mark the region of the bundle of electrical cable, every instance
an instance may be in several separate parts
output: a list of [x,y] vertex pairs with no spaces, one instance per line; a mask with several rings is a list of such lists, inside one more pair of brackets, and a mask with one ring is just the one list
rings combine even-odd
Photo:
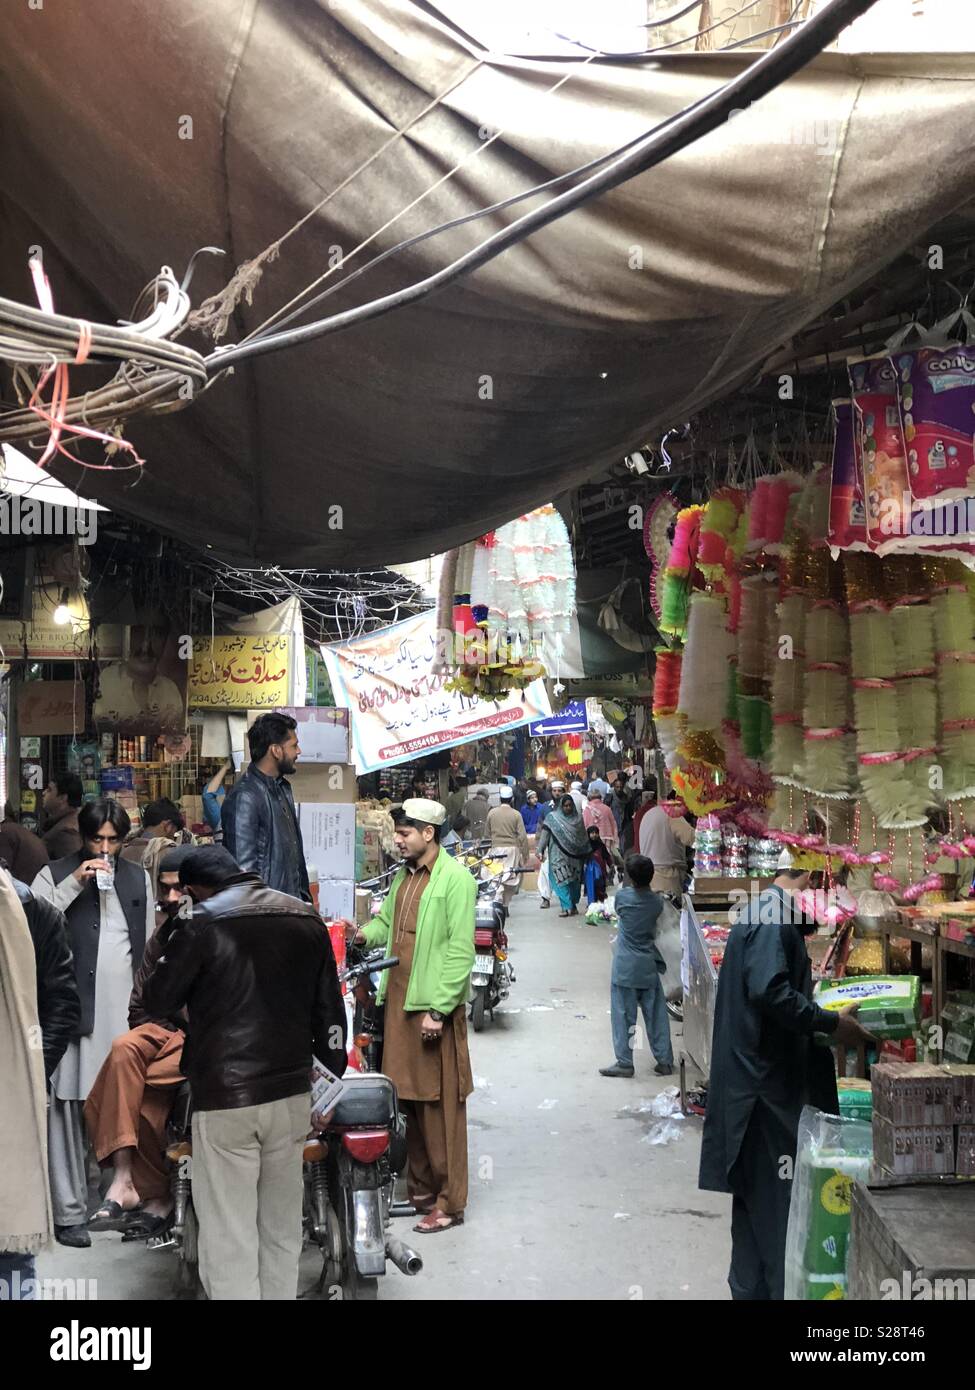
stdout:
[[[171,335],[182,325],[190,309],[189,297],[166,265],[139,296],[130,323],[100,324],[54,312],[52,291],[39,257],[33,257],[30,266],[39,305],[38,309],[0,297],[0,357],[13,364],[13,381],[23,408],[0,412],[0,439],[28,439],[48,434],[49,442],[43,461],[57,450],[64,453],[58,442],[62,431],[112,442],[124,449],[124,442],[102,435],[96,427],[103,424],[115,425],[124,416],[138,411],[182,408],[208,380],[202,355],[184,345],[171,341]],[[68,366],[76,367],[122,363],[112,380],[81,395],[68,396]],[[44,401],[44,388],[53,377],[50,401]]]

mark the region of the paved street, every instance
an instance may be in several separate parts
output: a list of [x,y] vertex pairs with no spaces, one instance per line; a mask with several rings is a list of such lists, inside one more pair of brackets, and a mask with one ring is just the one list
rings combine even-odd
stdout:
[[[507,1299],[724,1299],[730,1247],[730,1199],[696,1190],[701,1121],[691,1118],[680,1123],[680,1137],[663,1146],[646,1142],[659,1120],[638,1110],[671,1080],[653,1077],[650,1052],[638,1053],[635,1080],[610,1080],[598,1076],[598,1067],[612,1061],[608,1017],[610,930],[540,910],[534,893],[516,898],[509,927],[517,978],[506,1011],[470,1040],[477,1089],[469,1105],[471,1195],[465,1227],[433,1237],[413,1236],[407,1219],[396,1220],[397,1233],[424,1254],[425,1270],[410,1280],[390,1265],[379,1300],[476,1299],[495,1292]],[[172,1297],[173,1255],[121,1244],[118,1234],[95,1234],[90,1252],[63,1249],[38,1261],[41,1276],[96,1279],[99,1298],[164,1299]],[[302,1265],[302,1289],[312,1285],[320,1268],[316,1252],[307,1252]]]

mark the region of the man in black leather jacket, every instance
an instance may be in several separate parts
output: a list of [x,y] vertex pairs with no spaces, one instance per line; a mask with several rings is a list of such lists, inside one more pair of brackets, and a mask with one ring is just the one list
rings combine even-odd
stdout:
[[241,869],[258,874],[269,888],[310,902],[309,882],[292,790],[285,776],[294,772],[300,752],[294,718],[277,712],[262,714],[248,730],[251,762],[246,772],[226,795],[221,814],[224,844]]
[[241,872],[225,848],[209,847],[191,851],[180,864],[180,879],[198,905],[187,923],[177,926],[143,991],[144,1006],[155,1016],[168,1016],[186,1004],[190,1021],[181,1064],[193,1091],[194,1204],[200,1221],[200,1275],[209,1299],[295,1299],[301,1243],[303,1145],[310,1128],[310,1074],[313,1054],[338,1076],[346,1069],[346,1014],[329,937],[321,919],[308,904],[268,888],[255,873]]
[[77,1034],[81,1017],[81,1009],[72,954],[69,944],[64,914],[48,902],[33,895],[29,887],[10,875],[25,913],[33,944],[36,962],[38,1014],[41,1029],[45,1071],[45,1078],[48,1082],[61,1059],[71,1038]]

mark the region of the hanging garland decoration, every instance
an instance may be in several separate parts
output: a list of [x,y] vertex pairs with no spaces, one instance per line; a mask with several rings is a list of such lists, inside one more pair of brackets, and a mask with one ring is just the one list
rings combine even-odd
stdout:
[[[546,649],[558,656],[575,612],[575,573],[570,540],[564,521],[554,507],[548,503],[461,548],[451,560],[454,577],[451,622],[455,645],[446,665],[453,673],[443,688],[470,696],[477,695],[497,702],[548,674],[540,653]],[[441,593],[438,614],[445,602]]]
[[670,536],[680,505],[670,492],[661,494],[645,512],[643,531],[644,548],[651,563],[649,593],[651,608],[659,624],[662,616],[660,588],[660,575],[667,562],[671,546]]

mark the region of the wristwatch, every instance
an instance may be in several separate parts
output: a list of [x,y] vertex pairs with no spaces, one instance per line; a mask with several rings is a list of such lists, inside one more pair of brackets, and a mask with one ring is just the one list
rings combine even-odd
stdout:
[[442,1023],[446,1021],[447,1015],[435,1009],[428,1010],[429,1015],[435,1022]]

